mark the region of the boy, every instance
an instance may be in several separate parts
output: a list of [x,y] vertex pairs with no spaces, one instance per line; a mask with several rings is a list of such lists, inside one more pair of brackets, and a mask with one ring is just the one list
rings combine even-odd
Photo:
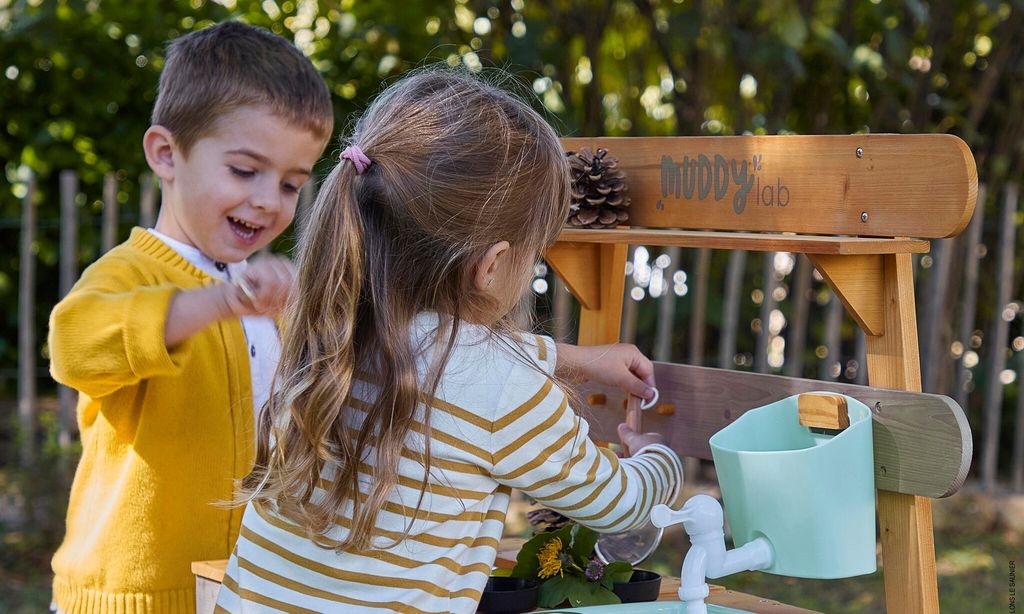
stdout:
[[54,608],[61,612],[191,612],[196,607],[190,561],[228,558],[237,535],[242,509],[216,505],[233,499],[233,481],[248,475],[254,456],[254,414],[267,398],[280,347],[272,317],[280,311],[291,287],[292,269],[282,258],[245,260],[277,237],[293,220],[299,189],[308,178],[333,129],[333,116],[327,86],[308,60],[286,39],[231,21],[184,36],[170,44],[149,131],[143,141],[147,162],[162,182],[162,207],[154,230],[133,229],[131,237],[86,269],[78,283],[53,311],[50,325],[51,371],[56,380],[80,391],[78,415],[83,451],[71,491],[65,540],[54,557]]

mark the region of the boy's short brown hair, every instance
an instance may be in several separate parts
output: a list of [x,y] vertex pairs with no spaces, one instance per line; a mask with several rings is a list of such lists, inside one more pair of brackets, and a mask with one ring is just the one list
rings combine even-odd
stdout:
[[168,47],[164,67],[159,79],[158,92],[152,115],[152,123],[167,128],[174,136],[179,146],[186,155],[194,144],[213,129],[220,117],[241,107],[251,106],[262,107],[293,124],[327,140],[333,129],[333,112],[327,85],[308,59],[290,41],[264,30],[235,21],[229,21],[194,32],[174,40]]

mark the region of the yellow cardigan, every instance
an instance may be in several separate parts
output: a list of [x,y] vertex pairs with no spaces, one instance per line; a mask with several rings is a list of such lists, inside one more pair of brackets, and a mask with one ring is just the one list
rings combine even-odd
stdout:
[[86,269],[78,283],[51,313],[49,343],[53,379],[80,391],[77,413],[83,450],[71,490],[65,539],[53,558],[54,601],[65,614],[115,612],[119,614],[195,612],[195,596],[190,561],[228,558],[236,539],[243,509],[217,506],[233,497],[233,481],[246,476],[254,460],[254,424],[249,366],[244,333],[238,318],[214,323],[169,352],[164,343],[165,320],[171,298],[178,291],[214,282],[152,234],[136,227],[129,238]]

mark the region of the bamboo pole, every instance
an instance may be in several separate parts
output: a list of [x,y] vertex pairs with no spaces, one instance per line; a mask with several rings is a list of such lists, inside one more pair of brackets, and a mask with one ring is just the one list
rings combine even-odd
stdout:
[[739,310],[739,306],[741,299],[742,285],[745,269],[747,252],[742,250],[731,250],[726,275],[726,283],[723,295],[723,307],[722,330],[719,343],[719,368],[728,369],[735,368],[736,341]]
[[18,315],[19,337],[18,386],[18,411],[20,431],[20,456],[23,466],[31,466],[35,457],[36,363],[35,317],[35,279],[36,261],[34,247],[36,235],[36,211],[34,200],[37,185],[35,175],[30,173],[27,184],[27,190],[22,202],[19,266],[19,311]]
[[[672,358],[672,343],[674,335],[676,304],[677,306],[677,296],[674,290],[674,284],[670,276],[666,281],[664,294],[659,298],[655,340],[653,356],[656,361],[670,362]],[[667,274],[679,264],[682,251],[680,247],[668,247],[665,253],[669,258],[669,265],[666,269]]]
[[103,204],[101,228],[101,254],[106,252],[113,248],[117,241],[118,225],[117,179],[115,173],[106,173],[104,177],[103,190]]
[[[620,340],[624,343],[634,343],[636,334],[636,326],[638,306],[638,302],[631,297],[631,291],[635,287],[634,276],[636,273],[634,269],[634,274],[626,276],[623,293],[623,311],[620,332]],[[637,246],[630,245],[628,251],[627,262],[635,263],[635,253]],[[625,275],[624,270],[616,273]]]
[[552,272],[552,309],[553,331],[556,341],[563,343],[569,342],[572,328],[570,324],[572,309],[572,300],[571,295],[563,279],[557,273]]
[[1018,359],[1016,382],[1018,386],[1011,466],[1011,487],[1014,492],[1024,492],[1024,387],[1024,360]]
[[867,364],[867,341],[865,332],[858,325],[855,335],[855,352],[857,364],[857,368],[854,380],[855,384],[860,385],[867,385],[868,381]]
[[[78,218],[75,200],[78,190],[78,176],[74,171],[66,170],[61,172],[59,176],[61,209],[60,222],[59,288],[59,297],[63,298],[70,291],[77,275],[77,248]],[[59,427],[58,442],[62,449],[66,449],[70,446],[75,426],[75,408],[77,392],[61,384],[58,388]]]
[[776,305],[774,294],[776,286],[774,262],[775,252],[763,252],[763,273],[762,288],[763,296],[759,311],[760,329],[756,339],[756,347],[753,360],[754,371],[761,373],[768,372],[767,353],[771,333],[769,329],[770,316]]
[[942,342],[944,328],[948,325],[944,317],[949,283],[949,273],[951,268],[953,239],[933,240],[931,250],[932,264],[924,286],[923,297],[924,306],[921,330],[922,384],[923,392],[938,392],[937,388],[941,373],[947,368],[949,361],[949,352]]
[[964,275],[958,337],[961,347],[961,354],[957,361],[954,394],[955,401],[966,411],[969,399],[968,384],[969,369],[965,365],[965,358],[970,346],[970,340],[975,327],[979,261],[978,248],[982,234],[987,191],[985,184],[980,184],[978,190],[977,206],[966,233],[964,252]]
[[793,307],[789,323],[787,327],[788,334],[784,375],[791,377],[803,377],[804,355],[806,350],[807,324],[811,298],[808,296],[810,292],[812,275],[812,266],[809,258],[803,254],[798,254],[793,290],[790,294]]
[[999,226],[1000,232],[997,267],[997,282],[995,311],[986,341],[989,347],[986,388],[984,401],[981,462],[980,473],[984,489],[989,493],[994,492],[997,480],[997,463],[1003,395],[1003,386],[1000,380],[1000,374],[1005,366],[1008,323],[1002,314],[1010,300],[1013,272],[1013,256],[1016,228],[1014,221],[1017,209],[1018,185],[1009,181],[1006,185],[1003,212]]
[[141,176],[140,181],[141,186],[140,193],[140,216],[139,220],[140,226],[147,228],[151,228],[155,225],[156,219],[156,209],[157,183],[152,173],[146,172]]
[[819,362],[819,380],[836,380],[835,365],[839,363],[841,373],[841,326],[844,309],[841,302],[834,292],[830,292],[830,298],[826,308],[826,313],[823,343],[826,349],[826,357]]
[[688,346],[688,359],[690,364],[700,366],[703,362],[706,315],[706,309],[711,250],[706,248],[701,248],[696,251],[696,261],[690,285],[694,288],[691,316],[689,325]]

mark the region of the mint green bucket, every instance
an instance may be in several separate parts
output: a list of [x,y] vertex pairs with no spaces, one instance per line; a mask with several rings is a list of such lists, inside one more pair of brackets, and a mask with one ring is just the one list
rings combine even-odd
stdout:
[[806,578],[831,579],[873,573],[876,569],[875,499],[871,415],[866,405],[846,396],[850,427],[835,435],[817,433],[799,423],[797,395],[751,410],[711,437],[710,442],[726,513],[736,548],[762,536],[770,541],[775,553],[775,563],[764,572]]

